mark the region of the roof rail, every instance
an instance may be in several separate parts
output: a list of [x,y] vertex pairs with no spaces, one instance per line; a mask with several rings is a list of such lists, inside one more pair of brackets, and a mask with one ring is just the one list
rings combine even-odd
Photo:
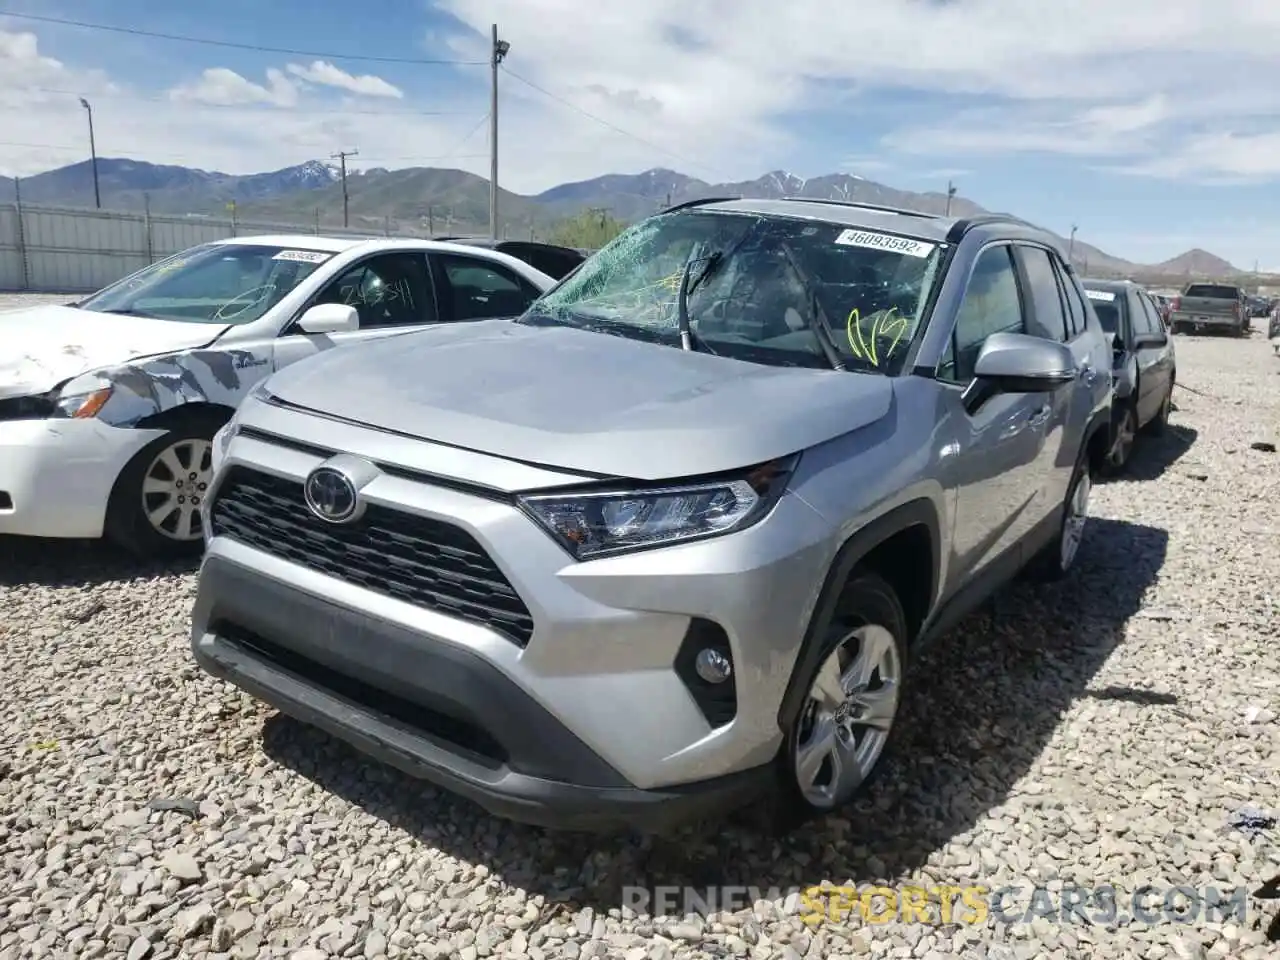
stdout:
[[1028,221],[1010,214],[998,213],[985,213],[957,220],[949,230],[946,238],[948,242],[957,242],[970,230],[980,226],[995,223],[1011,223],[1035,229],[1042,229]]
[[939,215],[911,209],[856,201],[789,196],[780,198],[785,201],[800,202],[844,206],[892,213],[926,219],[940,219]]
[[705,197],[693,199],[676,204],[660,211],[658,215],[666,214],[698,206],[715,203],[734,201],[742,199],[740,196],[724,196],[720,197]]

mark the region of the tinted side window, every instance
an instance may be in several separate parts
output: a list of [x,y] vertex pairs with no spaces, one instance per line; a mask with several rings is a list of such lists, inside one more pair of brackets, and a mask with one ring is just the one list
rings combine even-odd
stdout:
[[938,378],[952,382],[966,383],[973,378],[974,364],[985,340],[993,334],[1003,332],[1026,333],[1018,281],[1009,246],[993,246],[983,251],[976,262],[957,316],[950,344],[939,366]]
[[1148,294],[1142,293],[1139,296],[1148,318],[1150,329],[1154,332],[1164,332],[1164,324],[1158,308]]
[[1087,329],[1087,314],[1085,304],[1077,286],[1061,261],[1052,257],[1055,274],[1058,280],[1063,300],[1067,307],[1068,339],[1078,336]]
[[1042,248],[1030,247],[1019,247],[1019,256],[1024,268],[1028,284],[1027,292],[1034,307],[1034,317],[1028,317],[1028,334],[1064,343],[1068,338],[1066,323],[1058,281],[1048,252]]
[[377,255],[351,268],[334,281],[317,296],[315,303],[341,303],[355,307],[359,315],[361,329],[372,329],[390,326],[422,324],[436,322],[437,318],[431,282],[423,254],[406,252]]
[[1159,328],[1152,326],[1153,318],[1147,313],[1142,296],[1132,291],[1129,294],[1129,312],[1134,336],[1152,332]]
[[452,304],[452,319],[460,321],[496,318],[515,317],[523,313],[539,293],[532,286],[503,267],[481,259],[451,254],[436,255],[448,288],[444,291],[446,301]]

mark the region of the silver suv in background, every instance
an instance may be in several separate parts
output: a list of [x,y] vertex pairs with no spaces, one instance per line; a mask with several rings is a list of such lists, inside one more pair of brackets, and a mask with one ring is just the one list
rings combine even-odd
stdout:
[[710,200],[675,208],[632,227],[514,320],[442,327],[297,364],[264,382],[221,435],[192,631],[194,657],[207,671],[387,761],[514,819],[567,828],[662,827],[768,795],[787,824],[840,807],[879,769],[919,650],[1024,568],[1053,579],[1071,570],[1086,526],[1092,471],[1109,447],[1111,347],[1077,280],[1049,233],[1003,215],[957,220],[863,205],[800,200]]

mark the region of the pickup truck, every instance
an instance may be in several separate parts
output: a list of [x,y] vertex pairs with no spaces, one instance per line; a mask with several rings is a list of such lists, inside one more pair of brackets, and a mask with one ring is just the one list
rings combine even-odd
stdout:
[[1200,333],[1206,329],[1218,331],[1228,331],[1239,337],[1247,337],[1250,331],[1250,323],[1247,294],[1242,288],[1233,285],[1212,283],[1192,283],[1187,286],[1181,295],[1174,298],[1171,307],[1169,321],[1171,330],[1176,333],[1192,330]]

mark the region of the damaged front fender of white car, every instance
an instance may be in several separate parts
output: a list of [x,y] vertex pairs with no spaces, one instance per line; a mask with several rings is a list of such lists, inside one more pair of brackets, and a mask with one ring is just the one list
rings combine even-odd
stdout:
[[62,387],[60,396],[77,396],[97,390],[107,390],[93,415],[111,426],[132,427],[163,413],[188,404],[205,404],[234,410],[252,387],[271,372],[270,346],[260,349],[196,350],[138,360],[74,378]]

